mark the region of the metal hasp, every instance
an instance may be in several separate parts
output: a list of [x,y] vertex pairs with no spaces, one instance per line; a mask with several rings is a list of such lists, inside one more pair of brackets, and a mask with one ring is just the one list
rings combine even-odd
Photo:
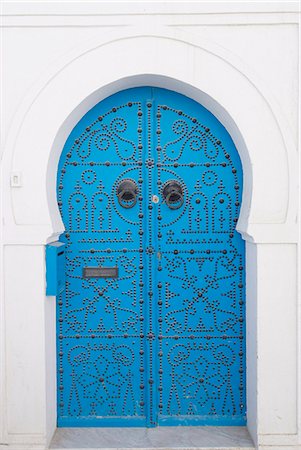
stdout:
[[63,292],[65,288],[65,243],[57,241],[46,245],[46,296],[56,296]]
[[57,185],[58,204],[66,231],[59,239],[66,244],[66,290],[57,297],[57,384],[58,426],[134,426],[151,427],[167,425],[244,425],[246,421],[245,348],[245,256],[244,241],[236,230],[242,195],[242,166],[233,141],[221,123],[204,107],[185,96],[161,88],[140,87],[119,92],[95,105],[77,124],[66,141],[58,166]]

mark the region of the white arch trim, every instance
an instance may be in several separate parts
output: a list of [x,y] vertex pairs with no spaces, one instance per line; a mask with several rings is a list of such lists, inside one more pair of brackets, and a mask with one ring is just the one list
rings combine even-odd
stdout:
[[[201,40],[190,33],[167,29],[150,30],[131,29],[126,31],[111,34],[101,46],[98,41],[84,43],[82,47],[53,65],[28,94],[16,114],[9,133],[4,152],[4,214],[5,218],[4,239],[6,243],[44,243],[64,230],[56,203],[56,174],[58,160],[65,140],[79,119],[92,107],[104,98],[119,90],[142,85],[151,85],[172,89],[192,98],[205,106],[222,122],[232,137],[239,152],[243,164],[244,178],[243,202],[237,227],[245,239],[255,242],[297,242],[296,212],[297,208],[296,150],[285,120],[267,89],[240,61],[227,51],[213,43]],[[13,189],[10,185],[11,172],[21,172],[22,187]]]

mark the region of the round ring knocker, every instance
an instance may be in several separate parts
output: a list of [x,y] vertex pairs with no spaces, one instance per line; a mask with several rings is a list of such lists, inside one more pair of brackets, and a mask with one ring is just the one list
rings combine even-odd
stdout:
[[128,180],[127,178],[126,180],[122,180],[119,184],[117,188],[117,196],[119,205],[124,208],[127,209],[133,208],[136,205],[137,201],[138,188],[136,184],[133,180]]
[[170,209],[175,210],[181,208],[184,202],[184,197],[182,187],[180,183],[178,181],[174,180],[169,180],[164,186],[163,191],[163,195],[165,202]]

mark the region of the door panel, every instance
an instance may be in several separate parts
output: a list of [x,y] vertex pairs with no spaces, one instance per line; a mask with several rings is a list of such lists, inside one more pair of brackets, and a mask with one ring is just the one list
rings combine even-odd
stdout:
[[[58,192],[59,205],[66,230],[61,239],[67,243],[67,277],[66,290],[59,299],[58,318],[58,424],[62,426],[83,426],[124,424],[145,425],[145,390],[140,388],[145,384],[144,311],[143,262],[144,235],[140,233],[144,229],[143,204],[140,200],[131,208],[125,209],[118,202],[117,189],[121,180],[130,178],[139,186],[139,198],[142,191],[140,182],[143,178],[142,153],[142,143],[145,139],[142,112],[141,95],[119,93],[117,104],[114,98],[109,98],[86,114],[72,132],[65,145],[59,165]],[[98,266],[112,268],[118,267],[118,278],[83,278],[83,268],[93,268]]]
[[[67,243],[66,291],[58,297],[58,426],[136,426],[218,424],[245,424],[244,244],[235,227],[239,213],[242,190],[242,171],[239,157],[230,136],[214,116],[199,104],[177,93],[161,89],[144,87],[123,91],[101,102],[85,115],[73,130],[64,147],[58,168],[58,202],[66,230],[61,240]],[[85,273],[94,273],[98,266],[119,273],[113,278],[84,277]]]

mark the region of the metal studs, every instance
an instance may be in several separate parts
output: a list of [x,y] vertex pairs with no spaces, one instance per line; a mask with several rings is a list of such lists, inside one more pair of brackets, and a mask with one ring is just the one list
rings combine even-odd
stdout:
[[[238,356],[238,348],[244,348],[244,342],[232,339],[231,329],[215,332],[225,312],[230,309],[240,332],[239,339],[243,340],[244,292],[238,290],[244,279],[243,253],[238,248],[239,235],[230,243],[238,210],[241,191],[239,184],[240,177],[230,175],[238,172],[228,154],[224,160],[225,148],[217,148],[221,143],[200,120],[190,116],[188,111],[157,103],[155,114],[146,109],[145,100],[130,102],[126,102],[104,112],[103,116],[95,117],[88,128],[93,131],[88,136],[84,126],[75,145],[82,143],[82,148],[70,146],[59,176],[59,204],[62,214],[67,214],[66,226],[67,254],[67,270],[76,277],[70,279],[70,290],[60,296],[58,321],[60,341],[57,346],[64,348],[67,360],[75,347],[74,355],[69,358],[78,365],[70,368],[88,375],[97,382],[101,374],[105,373],[103,385],[89,400],[91,415],[96,416],[105,408],[113,415],[117,415],[119,402],[129,416],[139,414],[139,405],[151,409],[155,404],[154,399],[142,392],[148,379],[155,375],[160,395],[156,401],[160,410],[164,407],[164,414],[169,415],[174,402],[178,402],[190,395],[195,387],[178,384],[174,390],[175,400],[170,398],[170,386],[163,391],[163,369],[173,386],[176,382],[175,374],[183,374],[182,383],[193,364],[199,364],[192,358],[202,356],[202,361],[194,375],[197,383],[208,383],[208,392],[216,411],[210,411],[211,404],[205,413],[216,415],[227,413],[228,406],[223,405],[223,389],[219,382],[213,389],[209,371],[226,381],[236,405],[243,407],[243,395],[236,397],[238,388],[245,378],[241,375],[239,383],[231,386],[232,373],[238,372],[237,362],[230,370],[232,350]],[[164,204],[153,205],[156,215],[148,209],[153,187],[157,188],[166,182],[167,172],[182,179],[181,184],[186,193],[184,215],[168,215]],[[111,198],[111,190],[121,173],[126,173],[144,185],[139,186],[137,212],[133,216],[120,214]],[[78,265],[80,258],[88,265],[112,265],[117,263],[127,284],[113,280],[82,280]],[[110,170],[106,169],[108,177],[101,176],[107,153],[95,150],[94,143],[100,133],[109,134],[113,130],[118,134],[117,157],[111,152]],[[79,182],[73,189],[87,196],[87,218],[85,222],[83,202],[72,198],[72,206],[79,209],[79,220],[71,210],[67,185],[71,169],[78,174]],[[99,183],[91,195],[87,195],[79,172],[91,165]],[[178,121],[179,142],[170,142],[168,126],[174,121]],[[99,308],[105,308],[105,314],[111,314],[107,323],[92,325],[90,321],[99,316]],[[110,376],[122,377],[129,372],[133,374],[120,385],[123,398],[118,398],[118,390]],[[74,304],[71,292],[76,291],[73,281],[82,287],[82,304]],[[154,327],[154,331],[146,353],[144,349],[144,330],[147,326]],[[142,252],[150,246],[155,247],[156,254],[162,252],[163,257],[153,257],[150,251],[145,259]],[[80,340],[85,333],[89,339],[89,358]],[[188,150],[193,135],[199,136],[201,145]],[[80,308],[64,322],[68,306],[72,314],[73,305]],[[87,320],[87,330],[82,333],[80,326],[81,316]],[[78,396],[85,390],[89,393],[97,389],[81,385]],[[134,391],[134,401],[135,414],[127,402]],[[132,349],[138,358],[130,368],[130,356]],[[139,133],[133,140],[133,155],[129,141],[137,128]],[[72,341],[65,334],[64,323],[72,333]],[[187,167],[197,167],[191,172],[193,178],[186,176]],[[71,371],[66,368],[64,375],[72,383]],[[93,373],[93,365],[96,360],[99,372]],[[123,121],[129,132],[122,135]],[[182,156],[179,152],[184,141],[186,146]],[[80,255],[74,249],[81,241]],[[229,277],[233,267],[238,268],[233,277]],[[244,360],[242,355],[238,365],[243,369]],[[158,271],[156,280],[150,266]],[[206,386],[196,386],[200,394]],[[183,317],[189,317],[185,330]],[[107,248],[105,242],[112,242],[112,249]],[[197,322],[202,311],[203,324]],[[98,191],[102,194],[92,199],[92,195]],[[228,141],[227,150],[231,152],[232,146]],[[147,159],[154,158],[154,164],[149,164]],[[157,354],[158,365],[152,365]],[[183,281],[180,286],[177,280],[178,275]],[[111,113],[119,111],[114,120]],[[68,414],[68,404],[62,414]],[[234,193],[233,186],[236,182],[238,187]],[[157,130],[157,138],[150,137]],[[101,355],[106,363],[97,359]],[[66,166],[68,178],[64,176]],[[127,110],[134,104],[133,111]],[[148,109],[153,104],[148,101]],[[63,373],[60,365],[59,374]]]

